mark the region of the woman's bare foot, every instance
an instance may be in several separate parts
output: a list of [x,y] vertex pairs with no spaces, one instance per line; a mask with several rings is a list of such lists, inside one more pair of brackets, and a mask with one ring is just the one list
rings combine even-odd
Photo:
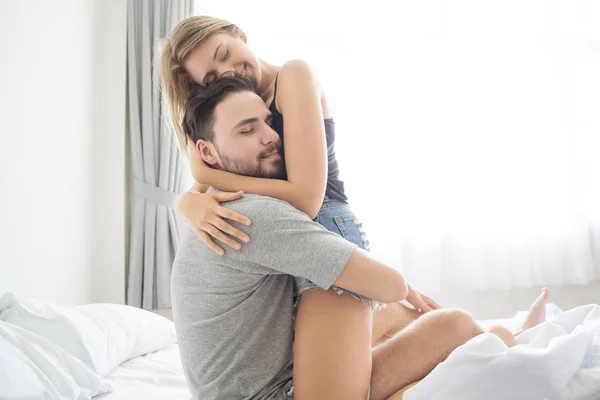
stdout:
[[534,302],[530,308],[527,317],[523,326],[523,330],[526,330],[536,326],[544,322],[546,315],[546,304],[550,296],[550,292],[547,288],[543,288],[540,295]]

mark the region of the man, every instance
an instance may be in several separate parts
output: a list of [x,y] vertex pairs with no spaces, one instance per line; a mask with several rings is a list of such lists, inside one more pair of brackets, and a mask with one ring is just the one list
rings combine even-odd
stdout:
[[[248,232],[253,240],[239,251],[226,253],[224,257],[217,256],[191,230],[184,235],[177,253],[172,275],[173,309],[185,374],[195,399],[284,399],[292,384],[294,276],[308,279],[326,291],[333,285],[385,303],[398,302],[411,293],[400,272],[377,261],[339,236],[327,231],[288,203],[264,196],[247,195],[239,200],[227,203],[227,207],[253,220]],[[205,162],[213,167],[244,175],[272,178],[283,177],[285,171],[278,134],[270,127],[270,112],[260,97],[253,92],[251,82],[238,78],[222,78],[189,99],[183,128]],[[441,310],[428,313],[372,350],[371,400],[385,399],[407,385],[424,377],[454,349],[482,332],[470,316],[459,310]]]

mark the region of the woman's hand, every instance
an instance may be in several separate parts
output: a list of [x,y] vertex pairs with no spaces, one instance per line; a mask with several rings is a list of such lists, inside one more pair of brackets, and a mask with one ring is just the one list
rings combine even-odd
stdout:
[[434,310],[442,308],[442,307],[429,297],[421,293],[409,284],[407,284],[408,288],[408,294],[405,300],[413,306],[417,311],[425,313]]
[[202,193],[189,191],[185,193],[181,198],[178,204],[178,211],[183,217],[188,224],[202,240],[206,244],[214,251],[220,255],[224,255],[224,250],[215,243],[212,239],[213,237],[235,249],[239,250],[242,245],[224,233],[227,233],[244,242],[248,242],[251,239],[244,233],[223,220],[224,218],[235,221],[248,226],[252,223],[249,219],[233,211],[221,206],[219,203],[239,199],[244,194],[241,191],[236,193],[226,192],[212,192]]

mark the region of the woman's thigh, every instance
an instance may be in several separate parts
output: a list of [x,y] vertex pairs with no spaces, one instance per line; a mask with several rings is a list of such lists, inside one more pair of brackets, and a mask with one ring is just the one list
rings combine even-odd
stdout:
[[296,327],[294,349],[294,396],[295,400],[316,399],[351,399],[363,400],[367,398],[371,376],[372,357],[371,353],[372,311],[370,306],[348,295],[340,295],[331,290],[312,289],[305,292],[301,297],[296,317]]
[[[365,250],[369,251],[369,241],[361,223],[352,211],[347,203],[336,200],[333,201],[329,200],[324,202],[315,221],[319,223],[331,232],[335,233]],[[333,285],[332,289],[336,291],[339,295],[347,294],[371,306],[375,310],[383,308],[383,304],[373,300],[347,290]],[[300,295],[304,290],[318,287],[310,281],[300,278],[296,278],[296,286]]]
[[[369,241],[362,224],[350,208],[348,204],[340,201],[326,201],[323,205],[316,219],[314,219],[330,231],[336,233],[365,250],[369,250]],[[372,345],[374,346],[382,342],[387,339],[387,335],[393,334],[402,329],[415,320],[421,315],[418,312],[408,308],[400,303],[389,305],[385,309],[381,303],[371,302],[375,311],[373,315],[374,320],[373,322]],[[302,282],[302,283],[311,285],[307,282]]]
[[[355,294],[335,287],[327,291],[320,289],[311,282],[297,277],[298,301],[295,328],[294,359],[294,396],[296,400],[328,398],[338,398],[364,400],[369,390],[372,360],[371,353],[373,311],[371,301]],[[325,202],[315,221],[329,230],[343,237],[364,249],[368,249],[368,241],[361,224],[345,202]]]

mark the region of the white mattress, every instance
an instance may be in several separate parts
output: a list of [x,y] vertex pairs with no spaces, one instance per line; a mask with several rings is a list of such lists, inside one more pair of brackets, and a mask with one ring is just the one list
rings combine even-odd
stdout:
[[175,400],[184,399],[188,400],[192,397],[184,377],[180,359],[179,349],[177,345],[171,345],[159,351],[124,362],[104,379],[112,386],[113,393],[96,396],[93,400],[133,400],[138,399]]

